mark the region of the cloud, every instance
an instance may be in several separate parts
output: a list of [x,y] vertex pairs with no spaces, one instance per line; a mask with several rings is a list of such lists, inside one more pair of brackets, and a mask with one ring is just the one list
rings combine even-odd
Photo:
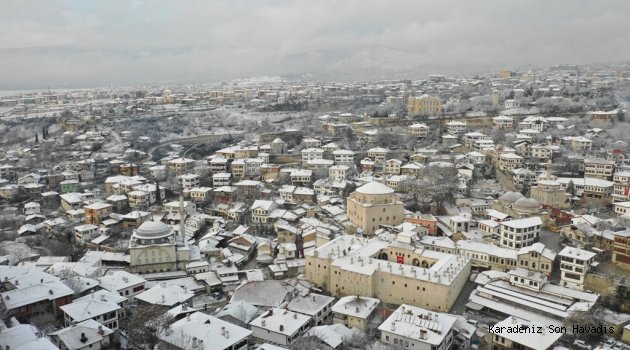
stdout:
[[529,1],[489,0],[482,1],[350,0],[339,1],[263,0],[184,1],[168,0],[61,0],[57,1],[5,0],[0,15],[0,88],[84,86],[171,81],[217,81],[245,76],[310,72],[332,76],[369,79],[371,74],[420,74],[426,67],[457,67],[460,71],[482,67],[499,67],[520,68],[529,64],[588,63],[627,60],[630,56],[630,47],[625,41],[625,34],[630,32],[630,3],[623,0],[589,1],[585,0]]

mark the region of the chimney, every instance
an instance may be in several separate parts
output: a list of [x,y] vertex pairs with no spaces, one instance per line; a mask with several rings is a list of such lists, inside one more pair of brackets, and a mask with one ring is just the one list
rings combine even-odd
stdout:
[[284,327],[285,326],[281,325],[279,327],[280,332],[283,332],[284,331]]
[[294,319],[297,319],[297,313],[294,313],[293,316]]
[[100,326],[99,324],[98,329],[98,331],[97,331],[99,335],[103,336],[104,335],[104,331],[101,324]]
[[165,295],[161,295],[161,299],[163,304],[165,303]]
[[81,337],[80,339],[81,343],[86,343],[88,339],[85,334],[86,333],[81,333]]
[[226,329],[223,325],[220,330],[221,330],[221,335],[223,335],[224,337],[226,330]]
[[230,331],[226,330],[224,336],[226,337],[224,338],[229,338],[229,332]]
[[390,327],[391,331],[395,331],[395,323],[393,320],[391,323],[391,329]]
[[261,326],[264,327],[266,326],[266,321],[267,320],[263,319],[261,321]]
[[197,348],[198,344],[197,342],[197,338],[195,337],[193,337],[192,340],[192,348]]
[[203,341],[204,340],[200,339],[198,341],[198,347],[199,349],[203,349]]
[[44,284],[42,283],[44,283],[44,279],[42,278],[40,279],[40,283]]
[[186,316],[186,320],[188,321],[192,321],[191,320],[190,314],[187,314]]

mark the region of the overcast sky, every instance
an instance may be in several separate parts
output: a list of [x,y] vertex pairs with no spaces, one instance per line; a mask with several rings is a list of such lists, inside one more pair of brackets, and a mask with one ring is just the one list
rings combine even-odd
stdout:
[[620,61],[630,59],[630,1],[624,0],[522,0],[518,1],[502,0],[456,1],[386,0],[234,0],[212,1],[178,0],[41,0],[1,0],[0,9],[0,89],[91,86],[132,83],[178,81],[211,82],[240,77],[292,73],[341,73],[356,70],[368,80],[370,70],[412,70],[424,66],[454,66],[462,68],[495,65],[510,68],[551,65],[561,63],[588,63]]

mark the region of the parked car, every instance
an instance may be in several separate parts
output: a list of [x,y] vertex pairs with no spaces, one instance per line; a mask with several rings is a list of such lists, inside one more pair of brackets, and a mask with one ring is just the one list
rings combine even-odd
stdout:
[[616,342],[615,339],[609,338],[603,344],[605,348],[609,348],[612,349]]
[[573,342],[573,346],[575,349],[586,350],[592,350],[592,346],[588,344],[582,340],[576,340]]

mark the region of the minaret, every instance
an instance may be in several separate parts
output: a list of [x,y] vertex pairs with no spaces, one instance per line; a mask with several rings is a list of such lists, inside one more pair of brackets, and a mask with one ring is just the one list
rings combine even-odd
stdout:
[[552,162],[550,158],[547,163],[547,180],[551,180],[552,174]]
[[179,201],[179,205],[180,223],[179,235],[183,243],[186,241],[185,232],[185,210],[184,206],[183,193],[180,193]]

